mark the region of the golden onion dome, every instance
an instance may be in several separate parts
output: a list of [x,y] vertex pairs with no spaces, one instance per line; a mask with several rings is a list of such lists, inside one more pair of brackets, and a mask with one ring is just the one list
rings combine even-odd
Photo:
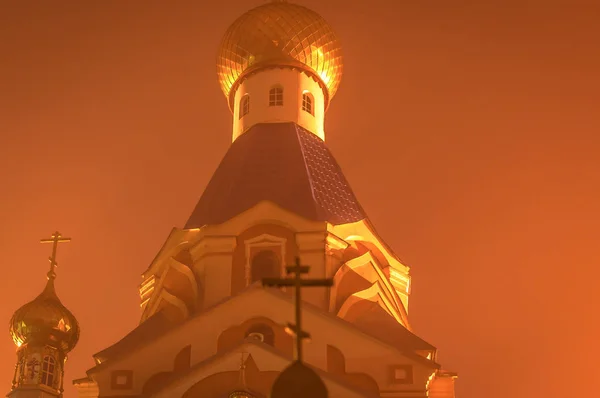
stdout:
[[54,289],[54,282],[55,276],[54,272],[49,272],[47,285],[41,294],[33,300],[24,305],[15,312],[10,321],[9,330],[15,344],[19,347],[24,344],[32,343],[47,344],[61,348],[65,354],[72,350],[78,342],[80,331],[78,323],[74,316],[60,301]]
[[311,75],[323,87],[327,104],[335,94],[341,82],[343,67],[340,43],[329,24],[317,13],[305,7],[283,1],[273,1],[250,10],[237,19],[228,29],[223,38],[218,52],[217,71],[222,90],[228,98],[231,107],[236,88],[246,76],[263,68],[276,67],[293,67],[298,68]]

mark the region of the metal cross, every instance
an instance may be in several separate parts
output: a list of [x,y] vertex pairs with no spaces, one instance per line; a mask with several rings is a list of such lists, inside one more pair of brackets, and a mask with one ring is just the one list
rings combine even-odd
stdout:
[[245,353],[245,351],[242,351],[241,353],[240,372],[240,381],[241,387],[246,387],[246,380],[245,376],[246,366],[246,361],[244,357]]
[[56,260],[56,256],[58,244],[59,243],[71,242],[71,238],[63,238],[57,230],[49,239],[44,239],[40,240],[40,243],[53,243],[52,254],[49,258],[50,266],[50,270],[48,274],[49,277],[54,277],[54,269],[58,264]]
[[302,330],[301,315],[301,287],[329,287],[333,285],[333,279],[302,279],[302,274],[308,274],[310,267],[301,265],[299,257],[297,257],[295,266],[286,266],[286,270],[287,274],[294,274],[294,277],[282,278],[266,278],[262,279],[263,286],[272,287],[295,287],[294,295],[295,317],[295,325],[288,323],[287,330],[295,336],[295,361],[302,361],[302,343],[304,339],[310,338],[310,334]]

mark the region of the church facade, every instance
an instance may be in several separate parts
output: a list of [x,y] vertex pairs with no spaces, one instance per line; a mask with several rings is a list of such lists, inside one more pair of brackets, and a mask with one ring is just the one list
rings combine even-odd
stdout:
[[[302,327],[311,337],[303,346],[303,363],[322,381],[330,398],[422,397],[453,398],[456,374],[442,370],[437,360],[437,349],[413,332],[409,318],[411,281],[410,268],[400,260],[378,235],[325,143],[324,120],[326,110],[341,81],[343,66],[340,44],[330,26],[316,13],[304,7],[277,0],[252,9],[234,21],[222,41],[217,62],[219,81],[233,115],[232,143],[184,227],[174,228],[143,276],[139,290],[142,312],[139,326],[115,344],[94,355],[95,366],[84,377],[74,381],[81,398],[125,397],[172,398],[272,397],[300,395],[270,395],[281,372],[294,363],[294,335],[286,325],[294,318],[294,288],[263,286],[262,279],[286,277],[286,268],[299,258],[308,268],[307,278],[330,279],[333,286],[315,286],[302,290]],[[26,375],[13,383],[12,398],[62,396],[62,388],[56,383],[43,386],[47,395],[22,395],[42,384],[41,379],[26,384]],[[30,345],[27,334],[22,337],[24,347]],[[55,360],[65,365],[62,355]]]

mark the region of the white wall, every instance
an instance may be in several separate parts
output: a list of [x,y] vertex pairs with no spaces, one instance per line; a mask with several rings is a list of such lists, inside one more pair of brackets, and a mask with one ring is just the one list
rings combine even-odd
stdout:
[[[294,122],[308,130],[324,140],[324,115],[325,111],[324,94],[318,83],[311,77],[301,71],[289,68],[275,68],[263,70],[250,76],[241,83],[235,94],[234,100],[233,141],[255,124],[262,123]],[[269,106],[269,90],[277,84],[284,89],[283,98],[283,106]],[[310,92],[314,99],[312,115],[302,109],[302,96],[305,91]],[[244,95],[248,95],[250,99],[250,112],[240,119],[240,101]]]

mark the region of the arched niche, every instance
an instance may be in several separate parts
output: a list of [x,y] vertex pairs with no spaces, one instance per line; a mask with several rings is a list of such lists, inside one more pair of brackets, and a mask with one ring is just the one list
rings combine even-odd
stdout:
[[346,373],[345,357],[341,350],[331,345],[327,345],[327,371],[332,374],[341,377],[350,385],[359,390],[367,393],[371,396],[379,396],[380,394],[379,386],[373,377],[365,373]]
[[272,336],[273,341],[271,345],[284,354],[291,356],[293,355],[293,339],[285,330],[284,326],[276,323],[270,319],[265,317],[253,317],[237,325],[232,326],[222,332],[217,339],[217,352],[224,352],[233,348],[239,344],[253,333],[264,333],[265,344],[269,344],[269,340]]
[[172,380],[186,371],[190,368],[191,352],[191,345],[187,345],[176,355],[173,364],[173,372],[166,371],[157,373],[150,377],[144,384],[142,388],[142,397],[150,396],[169,384]]
[[252,282],[251,270],[252,260],[258,253],[264,250],[270,250],[277,254],[279,259],[280,269],[278,276],[282,273],[284,264],[291,264],[297,254],[297,247],[295,239],[295,233],[289,226],[279,225],[271,221],[250,226],[237,236],[237,244],[234,252],[231,276],[232,286],[231,291],[233,296],[249,286]]
[[277,277],[281,276],[281,271],[282,267],[279,255],[275,251],[267,249],[259,251],[253,255],[250,261],[250,283],[261,281],[263,278],[272,277]]
[[254,338],[263,343],[273,346],[275,345],[275,333],[272,327],[264,323],[256,323],[247,328],[245,332],[245,338]]

